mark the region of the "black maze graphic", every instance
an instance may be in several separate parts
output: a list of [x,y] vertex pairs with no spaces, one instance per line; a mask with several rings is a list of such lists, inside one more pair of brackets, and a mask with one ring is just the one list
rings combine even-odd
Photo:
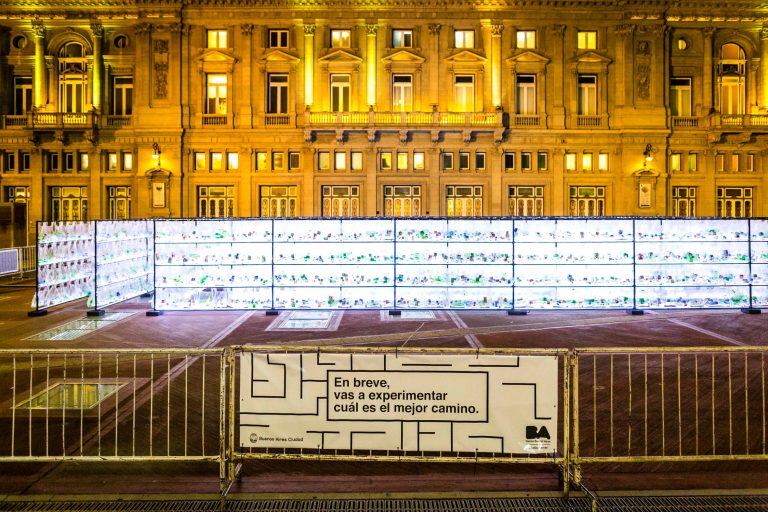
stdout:
[[244,353],[241,359],[239,424],[241,446],[258,450],[297,449],[336,451],[379,450],[391,453],[456,452],[483,453],[507,456],[518,454],[552,454],[557,446],[558,363],[556,356],[525,356],[470,354],[308,353]]

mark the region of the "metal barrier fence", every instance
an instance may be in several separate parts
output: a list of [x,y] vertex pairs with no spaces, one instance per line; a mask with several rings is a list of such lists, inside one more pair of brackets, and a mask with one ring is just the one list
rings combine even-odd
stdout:
[[[712,461],[768,461],[766,398],[766,347],[744,347],[500,350],[360,348],[246,347],[212,349],[0,349],[0,462],[115,461],[160,461],[182,462],[205,461],[217,464],[223,493],[238,476],[241,463],[255,459],[277,459],[546,464],[561,470],[564,494],[572,483],[581,484],[585,465],[605,463],[617,465],[652,462],[690,463]],[[403,452],[241,448],[238,429],[240,355],[252,353],[397,353],[546,355],[558,357],[558,441],[554,455]]]

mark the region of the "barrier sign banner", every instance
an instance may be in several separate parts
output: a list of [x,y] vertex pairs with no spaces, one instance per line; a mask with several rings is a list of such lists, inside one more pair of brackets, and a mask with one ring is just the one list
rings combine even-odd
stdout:
[[501,454],[533,454],[552,453],[557,450],[558,360],[556,356],[528,356],[469,354],[323,353],[246,353],[241,356],[239,427],[241,447],[250,448],[302,448],[320,450],[373,450],[435,452],[471,452]]

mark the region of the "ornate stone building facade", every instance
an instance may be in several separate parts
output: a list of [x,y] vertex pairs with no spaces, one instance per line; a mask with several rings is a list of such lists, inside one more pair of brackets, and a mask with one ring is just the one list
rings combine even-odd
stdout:
[[0,178],[4,201],[26,201],[32,220],[202,216],[552,215],[768,216],[768,65],[768,14],[752,1],[684,0],[680,1],[538,0],[527,2],[484,0],[308,0],[299,2],[254,0],[21,0],[0,5]]

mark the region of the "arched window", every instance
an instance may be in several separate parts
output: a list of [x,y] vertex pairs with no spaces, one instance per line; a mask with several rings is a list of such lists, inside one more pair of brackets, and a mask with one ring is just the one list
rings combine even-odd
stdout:
[[745,96],[746,70],[746,56],[742,47],[734,43],[725,43],[720,50],[720,59],[718,67],[718,82],[720,103],[719,107],[721,114],[728,114],[743,115],[745,111],[746,100]]
[[59,81],[59,97],[60,111],[67,113],[80,113],[85,111],[85,99],[88,81],[87,76],[87,67],[84,48],[82,44],[75,41],[65,43],[60,49],[58,57]]

